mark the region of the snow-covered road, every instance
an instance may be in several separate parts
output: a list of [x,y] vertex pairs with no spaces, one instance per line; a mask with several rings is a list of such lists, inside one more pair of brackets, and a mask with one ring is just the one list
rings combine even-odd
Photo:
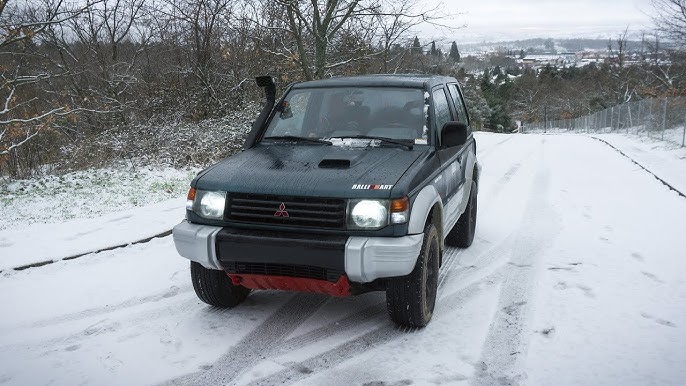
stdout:
[[[435,315],[428,327],[418,330],[395,329],[387,317],[383,292],[342,299],[315,295],[267,291],[253,292],[243,304],[232,310],[216,310],[198,301],[189,282],[188,262],[177,255],[170,237],[22,271],[4,271],[0,279],[0,384],[245,384],[366,385],[453,384],[613,384],[684,384],[686,372],[686,201],[608,146],[585,136],[531,135],[508,136],[480,134],[477,141],[483,170],[479,194],[479,214],[476,241],[468,250],[448,249],[441,275]],[[47,252],[53,239],[35,236],[36,249]],[[168,216],[169,205],[158,205],[149,216]],[[78,232],[88,232],[89,219]]]

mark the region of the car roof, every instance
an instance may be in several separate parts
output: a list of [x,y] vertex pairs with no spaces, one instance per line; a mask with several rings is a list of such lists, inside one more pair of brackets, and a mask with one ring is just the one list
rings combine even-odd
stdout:
[[417,74],[378,74],[374,75],[368,75],[344,77],[337,77],[298,83],[292,85],[293,89],[310,88],[347,87],[392,87],[415,88],[430,88],[436,85],[447,83],[458,83],[454,78],[445,76]]

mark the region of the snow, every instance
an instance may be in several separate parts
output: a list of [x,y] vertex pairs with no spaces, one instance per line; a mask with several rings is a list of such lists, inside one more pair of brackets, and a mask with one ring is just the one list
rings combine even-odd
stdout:
[[[440,276],[437,305],[431,324],[420,330],[395,328],[386,316],[383,292],[342,299],[318,295],[267,291],[253,292],[243,304],[229,311],[205,306],[195,296],[189,279],[188,262],[176,254],[171,236],[22,271],[5,270],[0,275],[0,383],[8,385],[43,384],[324,384],[532,384],[682,384],[686,376],[686,263],[683,257],[686,201],[603,142],[581,135],[509,135],[475,132],[482,167],[477,235],[470,249],[447,248]],[[131,241],[156,232],[183,219],[183,196],[140,207],[82,218],[4,229],[0,235],[0,262],[6,266]],[[639,149],[630,154],[639,162],[657,158],[654,173],[679,178],[679,150],[660,149],[630,137],[601,137],[615,145]],[[4,262],[20,255],[12,264]]]
[[0,181],[0,211],[4,214],[0,218],[0,230],[22,228],[35,223],[61,223],[68,219],[94,218],[107,213],[118,212],[136,207],[143,207],[167,199],[185,196],[192,179],[200,169],[194,168],[182,170],[170,168],[141,168],[121,167],[117,168],[93,169],[69,173],[61,176],[49,175],[33,180]]
[[128,243],[155,236],[169,230],[183,219],[186,199],[182,196],[146,206],[108,214],[93,218],[67,220],[61,223],[47,224],[32,224],[20,230],[8,229],[0,230],[0,271],[50,260],[57,260]]
[[[564,136],[558,140],[548,140],[547,154],[560,153],[579,161],[580,165],[558,157],[546,157],[547,165],[557,172],[551,175],[551,201],[555,211],[563,215],[563,228],[543,258],[545,274],[540,277],[534,308],[530,348],[526,373],[531,384],[571,383],[592,384],[681,384],[686,377],[686,354],[683,349],[686,338],[686,291],[683,232],[686,224],[686,201],[660,184],[652,177],[618,154],[607,154],[602,143],[590,144],[584,137]],[[579,169],[589,171],[581,165],[593,165],[593,174],[579,173]]]
[[674,143],[664,141],[643,136],[630,135],[624,134],[597,134],[592,135],[609,143],[635,161],[642,165],[681,192],[686,194],[686,148]]

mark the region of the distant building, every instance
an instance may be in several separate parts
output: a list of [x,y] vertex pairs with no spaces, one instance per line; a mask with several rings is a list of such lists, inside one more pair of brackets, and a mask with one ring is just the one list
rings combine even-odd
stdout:
[[528,54],[523,58],[519,60],[524,68],[529,68],[536,69],[548,66],[560,67],[565,66],[574,66],[577,62],[577,54],[565,52],[564,53]]

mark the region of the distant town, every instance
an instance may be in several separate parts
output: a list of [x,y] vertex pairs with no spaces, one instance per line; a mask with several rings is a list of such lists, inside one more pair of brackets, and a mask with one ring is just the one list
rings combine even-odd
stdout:
[[501,42],[461,45],[457,43],[461,58],[460,63],[466,72],[475,74],[496,66],[503,68],[524,70],[529,69],[539,70],[545,67],[563,68],[570,67],[584,67],[590,65],[610,64],[621,66],[629,66],[649,64],[667,65],[671,62],[665,46],[658,40],[646,38],[639,40],[625,40],[619,37],[604,39],[531,39],[509,42]]

